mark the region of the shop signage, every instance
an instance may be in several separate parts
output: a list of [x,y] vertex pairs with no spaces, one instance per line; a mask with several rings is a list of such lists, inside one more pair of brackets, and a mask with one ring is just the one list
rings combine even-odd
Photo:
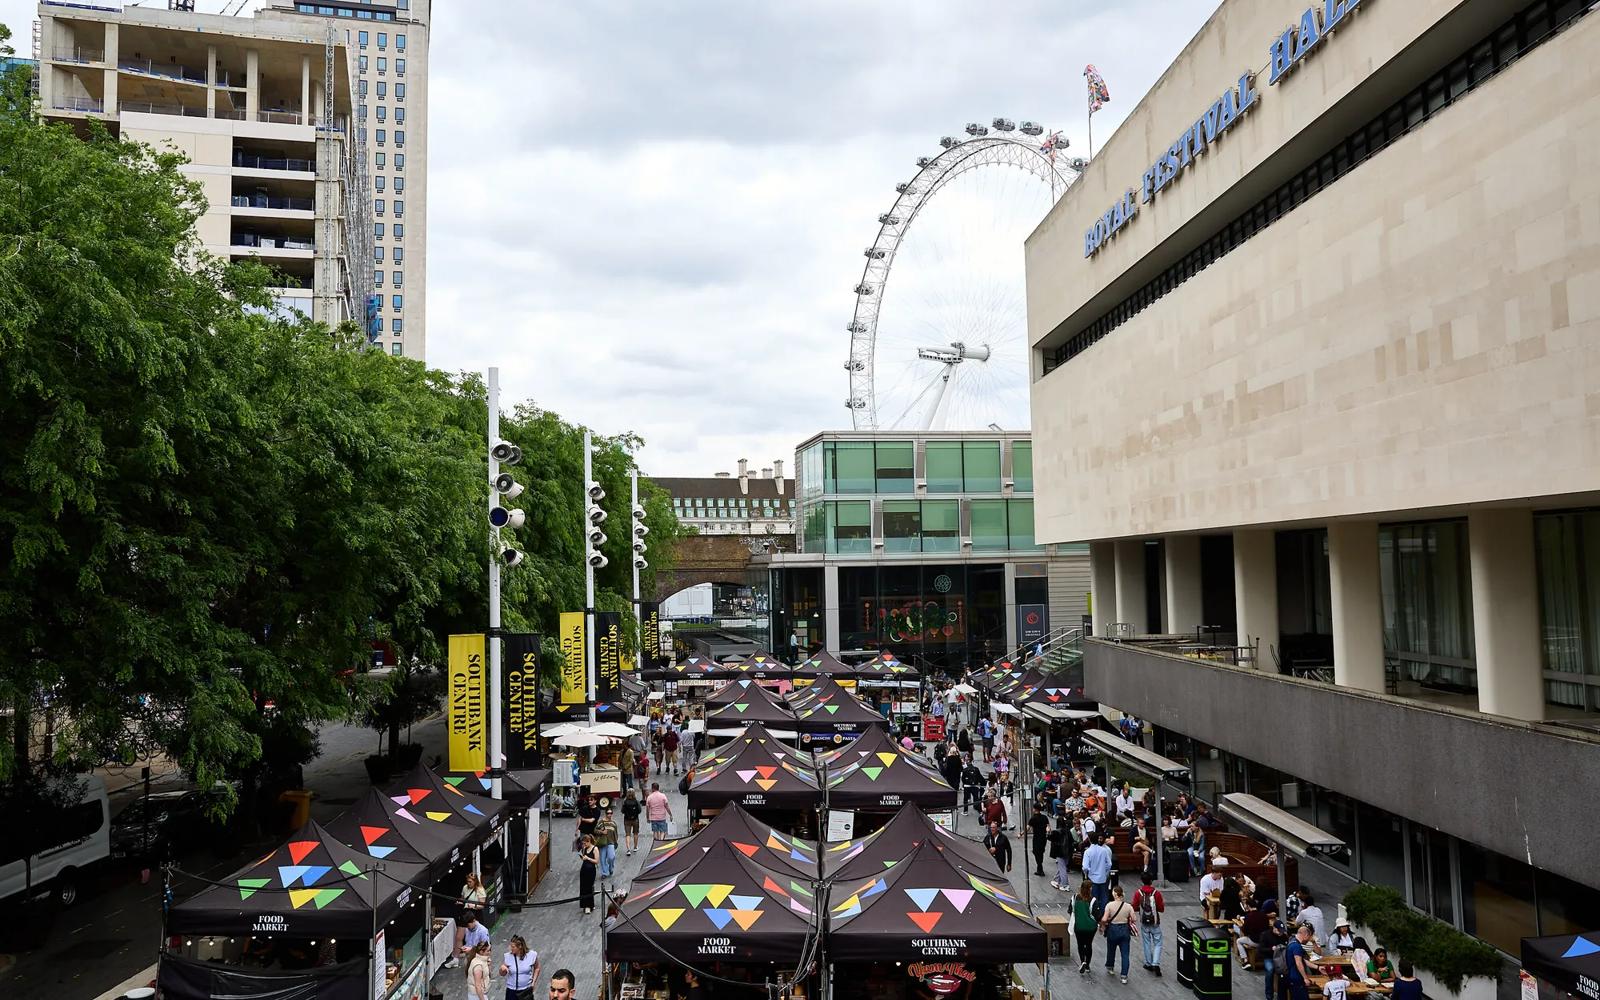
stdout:
[[587,664],[585,622],[584,612],[561,612],[559,643],[563,658],[561,673],[560,703],[566,705],[581,704],[586,701],[586,668]]
[[640,602],[640,625],[641,629],[640,646],[643,652],[645,667],[650,668],[665,666],[665,660],[661,652],[661,620],[659,602]]
[[712,955],[729,956],[737,954],[730,937],[707,937],[702,939],[697,951],[697,955]]
[[908,975],[922,984],[936,997],[948,997],[965,991],[976,979],[976,975],[967,965],[960,963],[939,963],[913,962],[907,968]]
[[503,635],[504,669],[502,675],[502,695],[506,716],[505,767],[512,769],[532,768],[539,765],[537,742],[538,732],[538,693],[540,636],[534,632]]
[[756,794],[746,794],[742,801],[742,805],[747,806],[764,806],[766,803],[764,795]]
[[891,793],[886,793],[880,796],[879,805],[885,807],[893,807],[898,808],[903,804],[902,798],[899,794]]
[[945,739],[945,717],[928,714],[922,717],[922,738],[924,742],[936,742]]
[[1034,644],[1043,639],[1048,630],[1048,607],[1043,604],[1028,604],[1017,606],[1018,622],[1017,633],[1020,644]]
[[[1137,193],[1131,187],[1085,231],[1084,258],[1092,257],[1136,216],[1141,204],[1148,203],[1173,182],[1254,106],[1261,94],[1255,88],[1254,72],[1245,72],[1228,88],[1143,171]],[[1277,84],[1316,49],[1344,19],[1354,13],[1363,0],[1320,0],[1320,4],[1307,7],[1298,20],[1269,44],[1269,85]]]
[[252,934],[269,934],[288,933],[289,925],[285,916],[276,914],[261,914],[253,918],[252,925]]
[[484,634],[449,635],[448,646],[448,695],[449,769],[460,772],[477,772],[487,769],[487,746],[485,640]]
[[616,700],[619,695],[623,656],[622,641],[622,625],[620,612],[595,612],[596,697],[597,704],[607,704]]
[[912,939],[911,944],[923,957],[965,957],[968,945],[967,938],[923,938],[921,939]]

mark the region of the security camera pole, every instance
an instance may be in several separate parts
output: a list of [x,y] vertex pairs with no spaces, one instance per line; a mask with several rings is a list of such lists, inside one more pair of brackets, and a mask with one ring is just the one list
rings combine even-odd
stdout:
[[[489,555],[489,653],[488,706],[489,725],[487,762],[492,776],[492,798],[502,798],[502,779],[498,776],[503,763],[501,685],[501,560],[498,529],[491,521]],[[495,483],[499,475],[499,463],[495,449],[499,442],[499,380],[497,367],[489,367],[487,380],[488,430],[488,471],[491,484]],[[500,494],[492,487],[487,498],[491,516],[500,503]]]
[[[586,589],[585,612],[585,654],[586,682],[589,722],[592,727],[596,723],[595,630],[595,561],[586,554],[585,563]],[[598,530],[598,524],[593,524],[589,511],[591,504],[598,506],[600,497],[594,497],[591,432],[585,429],[583,442],[585,495],[583,506],[584,512],[583,531],[587,540],[592,530]],[[595,751],[590,747],[591,763]]]
[[634,549],[635,555],[632,560],[632,604],[635,621],[636,651],[636,669],[642,672],[644,656],[641,607],[640,582],[640,572],[644,564],[642,555],[645,549],[642,534],[639,529],[643,524],[643,511],[639,504],[638,489],[638,471],[635,467],[630,474],[631,499],[630,504],[634,526]]

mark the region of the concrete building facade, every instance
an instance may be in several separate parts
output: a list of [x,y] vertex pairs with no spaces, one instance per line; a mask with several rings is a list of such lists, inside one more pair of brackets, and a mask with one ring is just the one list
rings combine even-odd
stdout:
[[1399,888],[1412,905],[1514,954],[1520,937],[1594,928],[1600,873],[1579,847],[1600,818],[1591,796],[1565,793],[1600,781],[1600,181],[1585,159],[1600,139],[1600,23],[1589,0],[1422,0],[1313,4],[1300,0],[1225,0],[1026,243],[1039,540],[1090,544],[1095,633],[1146,640],[1087,644],[1088,694],[1155,723],[1162,749],[1191,762],[1202,797],[1247,789],[1347,836],[1341,872]]

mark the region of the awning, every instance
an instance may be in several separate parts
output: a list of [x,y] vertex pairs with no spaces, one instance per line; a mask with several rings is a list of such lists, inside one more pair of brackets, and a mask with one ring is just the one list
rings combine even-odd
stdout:
[[1003,714],[1012,715],[1019,715],[1020,711],[1012,705],[1000,702],[993,702],[990,707],[995,711]]
[[1100,714],[1092,710],[1066,709],[1046,704],[1028,703],[1023,706],[1022,711],[1024,715],[1046,722],[1077,721],[1096,717]]
[[1345,848],[1345,842],[1296,816],[1253,795],[1242,793],[1228,793],[1220,797],[1219,812],[1223,818],[1246,828],[1265,840],[1302,855],[1316,853],[1331,854]]
[[1081,734],[1081,739],[1095,749],[1115,758],[1124,764],[1146,774],[1160,778],[1176,778],[1188,775],[1190,768],[1102,730],[1089,730]]
[[1600,1000],[1600,945],[1600,931],[1585,934],[1522,938],[1520,949],[1521,964],[1528,973],[1571,995]]

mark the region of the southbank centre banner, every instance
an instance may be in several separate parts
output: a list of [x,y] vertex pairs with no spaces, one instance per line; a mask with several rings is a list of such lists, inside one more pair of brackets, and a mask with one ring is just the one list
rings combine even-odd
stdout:
[[448,762],[450,770],[460,772],[479,772],[487,769],[487,671],[484,634],[450,635],[448,642]]
[[504,745],[505,767],[509,769],[522,769],[538,767],[540,762],[537,744],[539,707],[539,659],[540,637],[537,633],[503,634],[502,697],[506,719],[506,737]]
[[648,669],[667,665],[661,654],[661,624],[660,607],[658,602],[640,602],[640,647],[643,653],[643,666]]
[[619,698],[623,658],[622,616],[620,612],[595,612],[596,699],[597,705],[609,704]]
[[585,704],[587,699],[586,682],[586,646],[585,613],[581,612],[560,612],[560,630],[559,643],[563,658],[560,676],[561,680],[558,702],[562,705],[572,705]]

